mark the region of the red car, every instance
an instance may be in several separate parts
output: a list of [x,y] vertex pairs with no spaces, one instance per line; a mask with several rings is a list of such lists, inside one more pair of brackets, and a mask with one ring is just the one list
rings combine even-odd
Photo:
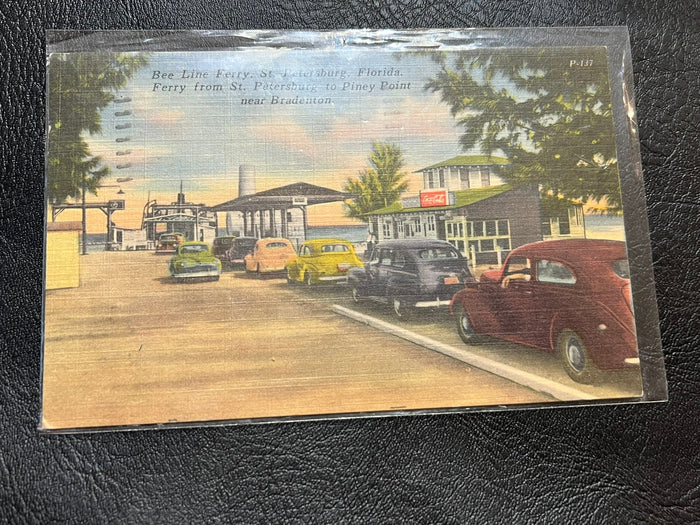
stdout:
[[453,297],[450,308],[457,317],[457,331],[465,343],[473,343],[482,334],[552,352],[557,352],[569,376],[577,382],[590,383],[598,369],[619,369],[639,365],[629,278],[629,269],[624,242],[580,238],[532,243],[513,250],[500,270],[485,271],[477,283],[470,283]]

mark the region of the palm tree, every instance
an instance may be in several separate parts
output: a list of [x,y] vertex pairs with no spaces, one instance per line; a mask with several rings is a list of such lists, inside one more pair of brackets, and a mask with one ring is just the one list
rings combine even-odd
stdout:
[[406,174],[400,171],[404,164],[403,155],[400,148],[395,144],[380,142],[375,140],[368,159],[370,167],[362,170],[357,178],[350,178],[345,182],[344,190],[357,196],[350,201],[345,203],[346,215],[367,222],[367,214],[376,210],[393,204],[408,187],[408,183],[404,179]]
[[118,89],[123,88],[137,70],[147,64],[147,57],[142,54],[92,53],[53,53],[49,59],[47,196],[50,204],[61,204],[68,198],[84,197],[85,190],[95,194],[100,180],[109,173],[109,167],[104,165],[100,157],[92,155],[84,138],[85,131],[91,135],[102,133],[101,112],[112,102]]

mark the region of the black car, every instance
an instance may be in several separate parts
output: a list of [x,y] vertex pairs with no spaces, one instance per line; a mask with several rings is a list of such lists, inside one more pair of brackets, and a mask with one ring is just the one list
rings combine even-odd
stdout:
[[221,260],[232,266],[244,267],[244,260],[245,256],[253,252],[258,239],[254,237],[237,237],[231,241],[230,247],[222,258]]
[[405,317],[411,309],[448,306],[453,295],[464,288],[466,282],[475,281],[469,268],[467,259],[447,241],[426,240],[393,240],[380,242],[374,249],[364,268],[351,268],[348,275],[348,283],[352,291],[353,300],[358,301],[365,297],[389,303],[398,317]]
[[224,257],[225,253],[230,249],[236,237],[231,235],[217,237],[213,240],[212,247],[212,255],[215,257],[220,258]]

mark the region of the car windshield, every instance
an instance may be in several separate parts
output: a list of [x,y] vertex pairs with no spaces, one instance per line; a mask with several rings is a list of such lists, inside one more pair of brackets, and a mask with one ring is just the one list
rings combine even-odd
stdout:
[[446,247],[434,247],[426,249],[422,249],[417,252],[418,258],[421,260],[432,260],[455,259],[461,257],[457,251],[450,247],[444,246]]
[[321,252],[324,253],[347,252],[350,251],[349,247],[344,244],[330,244],[328,245],[323,245],[321,248]]
[[161,241],[166,241],[177,240],[178,237],[175,235],[164,235],[160,237]]
[[233,241],[233,239],[229,238],[219,238],[214,240],[214,243],[218,246],[231,246]]
[[207,245],[186,245],[181,247],[181,254],[193,254],[200,253],[209,251]]
[[630,272],[628,260],[624,259],[620,260],[612,261],[612,268],[614,273],[619,277],[623,279],[630,279]]

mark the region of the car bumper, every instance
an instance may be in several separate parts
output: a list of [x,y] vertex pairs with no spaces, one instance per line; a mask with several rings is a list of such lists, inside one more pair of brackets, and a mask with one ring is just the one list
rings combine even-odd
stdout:
[[276,266],[262,266],[264,267],[260,267],[259,273],[277,273],[286,272],[286,268],[283,266],[280,267]]
[[171,276],[176,279],[183,279],[203,277],[215,277],[220,275],[220,271],[206,270],[201,271],[192,272],[184,273],[172,273]]
[[319,277],[318,280],[322,282],[342,282],[346,283],[347,281],[347,275],[325,275]]
[[215,277],[221,275],[221,270],[214,265],[200,265],[196,266],[191,266],[179,269],[178,271],[170,271],[172,277],[178,279],[182,279],[202,277]]
[[451,300],[451,298],[443,298],[437,297],[433,299],[421,300],[417,301],[414,306],[418,308],[441,307],[449,307]]

